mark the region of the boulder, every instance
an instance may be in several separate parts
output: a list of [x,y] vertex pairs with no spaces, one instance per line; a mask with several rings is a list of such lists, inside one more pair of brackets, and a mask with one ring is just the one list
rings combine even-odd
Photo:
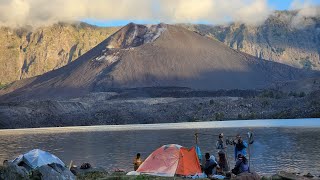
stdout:
[[38,168],[32,172],[34,177],[39,177],[39,175],[41,179],[50,180],[74,180],[76,179],[74,175],[70,170],[65,167],[60,165],[61,164],[51,164],[47,165],[44,165]]
[[24,167],[23,166],[19,166],[16,164],[9,162],[8,162],[4,164],[3,168],[3,172],[2,176],[4,180],[10,180],[15,179],[19,180],[20,179],[24,179],[28,180],[29,178],[29,174],[28,170]]
[[309,178],[313,178],[315,176],[310,173],[307,174],[303,176]]
[[288,180],[308,180],[309,178],[297,175],[295,174],[297,173],[291,173],[283,171],[281,171],[276,174],[279,176],[283,179]]
[[105,169],[98,167],[91,167],[86,169],[82,169],[77,167],[72,167],[71,170],[72,173],[77,176],[85,176],[86,174],[93,173],[99,173],[108,174],[108,173]]
[[277,174],[274,175],[270,178],[273,180],[283,180],[285,178],[283,178]]
[[74,180],[75,176],[72,174],[70,170],[65,167],[60,165],[61,164],[56,164],[44,165],[36,169],[31,170],[24,167],[25,166],[20,166],[14,163],[10,162],[9,162],[4,165],[2,169],[2,173],[0,177],[1,180],[26,180],[33,179],[54,180]]

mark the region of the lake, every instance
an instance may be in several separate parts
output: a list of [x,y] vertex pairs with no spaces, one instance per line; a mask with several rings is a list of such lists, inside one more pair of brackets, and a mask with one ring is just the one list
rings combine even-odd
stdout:
[[[215,143],[217,139],[217,135],[222,132],[228,137],[232,138],[238,133],[243,134],[244,139],[246,140],[245,134],[249,131],[254,133],[255,140],[254,144],[250,147],[251,155],[251,168],[261,174],[270,175],[275,173],[280,170],[305,173],[309,172],[316,175],[320,175],[320,119],[302,119],[298,120],[261,120],[239,121],[199,122],[192,123],[160,124],[105,126],[77,127],[49,128],[4,130],[0,130],[0,158],[1,162],[6,159],[12,159],[20,154],[36,148],[48,151],[54,154],[67,164],[72,160],[79,166],[84,162],[88,162],[94,166],[103,167],[110,171],[119,168],[130,172],[133,168],[131,164],[136,153],[139,151],[144,159],[153,151],[159,147],[166,144],[179,144],[186,147],[191,147],[195,145],[195,140],[194,136],[195,132],[200,133],[199,138],[199,143],[202,153],[209,152],[216,155]],[[233,146],[228,146],[228,158],[232,168],[234,164],[233,151]]]

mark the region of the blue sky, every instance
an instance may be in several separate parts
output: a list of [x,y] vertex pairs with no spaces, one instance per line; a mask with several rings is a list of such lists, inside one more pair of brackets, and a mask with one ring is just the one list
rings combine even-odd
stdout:
[[[86,23],[93,24],[99,26],[122,26],[127,24],[130,22],[132,22],[142,24],[152,24],[159,23],[161,22],[153,21],[135,20],[134,21],[130,20],[124,20],[106,21],[100,21],[92,19],[85,19],[83,21],[88,22]],[[268,0],[268,6],[275,10],[287,10],[289,9],[291,4],[294,1],[292,0]],[[310,0],[313,4],[317,4],[320,5],[320,0]],[[198,23],[206,23],[204,22],[195,22]],[[303,2],[305,0],[299,0]]]
[[274,9],[279,10],[285,10],[289,8],[291,3],[292,3],[292,0],[268,0],[269,5],[272,7],[274,7]]

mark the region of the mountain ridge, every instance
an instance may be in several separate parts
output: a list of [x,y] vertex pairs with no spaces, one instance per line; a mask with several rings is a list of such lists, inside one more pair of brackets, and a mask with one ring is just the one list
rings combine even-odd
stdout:
[[3,94],[9,94],[9,96],[26,97],[39,97],[84,95],[91,92],[104,91],[114,88],[159,87],[171,86],[186,87],[194,89],[206,89],[210,90],[223,89],[246,89],[263,88],[276,81],[293,80],[311,76],[311,72],[300,70],[281,64],[269,61],[261,60],[258,61],[255,57],[231,49],[220,42],[200,35],[177,26],[162,24],[150,26],[138,25],[132,23],[122,28],[98,45],[80,57],[75,61],[61,68],[37,77],[19,81],[2,91]]
[[[5,85],[17,80],[33,77],[64,66],[77,58],[102,41],[120,28],[118,27],[98,27],[83,23],[70,24],[66,23],[60,23],[56,25],[34,29],[27,27],[16,29],[12,29],[4,27],[0,27],[0,88]],[[219,26],[203,25],[182,25],[183,27],[218,40],[232,48],[259,58],[282,63],[295,67],[313,70],[319,70],[320,66],[320,17],[306,17],[302,19],[298,15],[298,11],[276,11],[267,19],[265,23],[259,26],[249,26],[245,24],[234,23],[230,25]]]
[[17,80],[23,79],[43,74],[44,73],[61,67],[69,63],[89,50],[118,29],[118,27],[106,28],[102,28],[84,23],[71,24],[67,23],[61,23],[50,26],[36,28],[28,27],[14,29],[6,27],[0,27],[0,84],[7,84]]
[[[320,79],[311,77],[319,76],[319,72],[295,68],[287,65],[261,59],[233,49],[219,41],[177,26],[162,24],[150,26],[130,24],[121,29],[81,56],[67,65],[39,76],[24,79],[13,83],[0,91],[0,128],[15,128],[38,127],[98,125],[145,123],[155,123],[209,121],[237,119],[254,119],[319,117],[319,90]],[[305,86],[300,91],[297,87]],[[304,78],[309,78],[307,83]]]
[[214,26],[210,25],[203,25],[181,24],[185,28],[216,39],[222,42],[232,48],[259,58],[282,63],[295,67],[300,68],[318,70],[320,69],[320,16],[312,17],[299,16],[299,11],[275,11],[263,24],[256,26],[251,26],[239,23],[233,23],[229,25]]

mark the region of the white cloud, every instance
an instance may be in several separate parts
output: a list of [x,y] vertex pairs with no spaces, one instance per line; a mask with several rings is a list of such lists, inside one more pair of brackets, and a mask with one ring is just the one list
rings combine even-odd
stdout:
[[305,26],[314,24],[313,20],[309,19],[304,19],[307,17],[320,17],[320,10],[319,6],[315,5],[316,4],[314,0],[295,0],[291,3],[290,8],[292,10],[297,10],[298,12],[296,16],[292,19],[292,24],[294,27],[298,27],[302,28]]
[[232,21],[237,21],[252,24],[262,23],[268,16],[271,12],[270,8],[268,7],[267,0],[159,0],[160,10],[159,17],[166,17],[161,19],[162,21],[177,22],[190,22],[203,21],[215,23],[226,23]]
[[36,26],[43,25],[47,25],[63,21],[80,21],[86,18],[93,18],[99,20],[107,20],[138,19],[151,18],[152,16],[149,8],[152,7],[152,0],[0,0],[0,25],[11,26],[17,27],[18,26],[31,25]]
[[[32,26],[47,25],[63,21],[80,21],[84,19],[92,19],[100,21],[121,20],[140,20],[175,23],[206,22],[220,24],[235,21],[251,24],[261,24],[271,14],[272,10],[268,5],[267,0],[0,0],[0,25],[13,26],[34,25]],[[293,1],[291,8],[310,6],[306,5],[305,1]],[[319,11],[301,11],[301,15],[316,15]]]
[[317,6],[316,6],[314,1],[312,0],[295,0],[291,3],[290,8],[290,9],[294,10],[298,10],[299,11],[298,14],[299,16],[310,17],[315,17],[320,16],[320,8]]

